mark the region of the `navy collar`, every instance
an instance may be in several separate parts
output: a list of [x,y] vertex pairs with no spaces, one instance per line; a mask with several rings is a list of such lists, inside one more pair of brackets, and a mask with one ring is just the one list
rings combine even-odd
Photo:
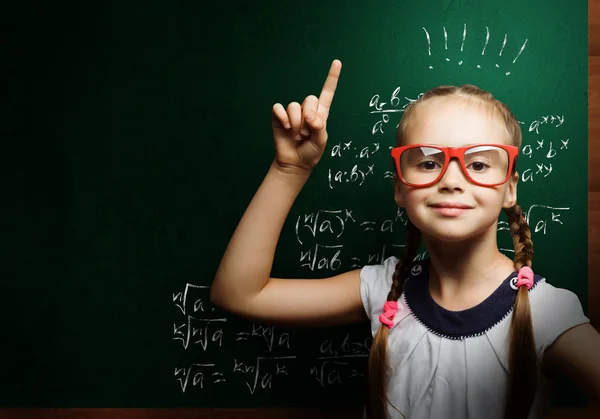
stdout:
[[[404,299],[411,312],[428,330],[437,335],[451,339],[461,339],[481,335],[499,323],[512,311],[516,295],[517,272],[511,273],[490,296],[474,307],[460,311],[450,311],[438,305],[430,294],[428,281],[429,277],[429,267],[430,259],[414,263],[411,274],[404,287]],[[543,277],[534,274],[534,284],[529,291],[534,289]]]

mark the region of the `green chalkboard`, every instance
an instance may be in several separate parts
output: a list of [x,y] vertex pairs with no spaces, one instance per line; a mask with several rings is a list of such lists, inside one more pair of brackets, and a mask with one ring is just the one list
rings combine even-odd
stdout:
[[[332,59],[341,59],[343,68],[330,117],[328,149],[289,213],[276,253],[272,276],[320,278],[401,254],[406,216],[393,202],[389,151],[404,105],[438,84],[476,84],[509,105],[522,124],[524,145],[519,161],[519,202],[527,212],[535,246],[534,269],[554,285],[576,291],[587,310],[587,2],[461,1],[412,2],[397,0],[337,2],[268,0],[223,2],[176,1],[82,2],[60,7],[52,3],[13,2],[2,11],[4,91],[0,125],[3,232],[2,295],[3,367],[0,404],[4,406],[118,407],[360,406],[364,400],[366,358],[370,344],[368,324],[326,330],[282,329],[253,324],[210,306],[209,288],[227,243],[275,155],[269,117],[274,102],[289,103],[319,92]],[[582,403],[581,395],[566,381],[569,391],[552,402],[561,405]],[[510,255],[511,241],[504,221],[498,234],[501,248]]]

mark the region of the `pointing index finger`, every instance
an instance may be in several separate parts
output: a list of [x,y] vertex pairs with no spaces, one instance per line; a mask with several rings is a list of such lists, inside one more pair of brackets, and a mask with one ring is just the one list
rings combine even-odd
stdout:
[[327,116],[333,99],[341,70],[342,65],[341,61],[337,59],[333,61],[319,98],[319,108],[323,108]]

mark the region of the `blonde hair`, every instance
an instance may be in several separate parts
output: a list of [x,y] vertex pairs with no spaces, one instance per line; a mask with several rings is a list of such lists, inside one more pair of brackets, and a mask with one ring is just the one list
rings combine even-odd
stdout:
[[[509,375],[504,417],[512,419],[527,419],[537,388],[537,361],[533,331],[528,290],[525,286],[521,286],[517,293],[510,326],[508,348]],[[449,96],[461,98],[489,107],[494,113],[498,112],[506,127],[509,143],[520,148],[522,140],[521,130],[518,121],[507,106],[493,97],[490,93],[475,86],[467,84],[459,87],[453,86],[440,86],[430,90],[406,108],[397,131],[397,144],[401,144],[408,128],[414,119],[415,110],[423,103],[437,97]],[[382,324],[374,338],[369,357],[369,395],[367,399],[367,419],[380,419],[387,418],[387,405],[389,401],[386,394],[387,380],[387,355],[388,327]],[[524,266],[532,267],[533,247],[530,230],[520,206],[517,204],[504,210],[507,216],[514,247],[514,266],[517,271]],[[397,301],[403,293],[404,283],[408,278],[421,242],[421,231],[409,220],[407,227],[405,253],[396,265],[391,288],[386,301]],[[517,170],[515,161],[513,172]]]

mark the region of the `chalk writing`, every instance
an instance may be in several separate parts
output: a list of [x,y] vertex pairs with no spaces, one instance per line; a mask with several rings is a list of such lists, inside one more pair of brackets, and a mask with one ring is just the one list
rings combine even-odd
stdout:
[[553,126],[553,124],[558,123],[554,127],[556,128],[560,126],[564,123],[564,119],[565,119],[564,115],[545,115],[539,119],[535,120],[530,123],[528,131],[530,132],[535,131],[536,134],[539,134],[539,127],[542,125],[548,125]]
[[353,378],[365,377],[365,371],[357,369],[355,365],[349,361],[358,358],[368,358],[368,355],[342,355],[344,356],[322,357],[318,358],[318,364],[310,368],[310,374],[313,375],[317,382],[322,386],[339,384],[343,384],[345,380],[349,380]]
[[329,188],[332,189],[338,184],[351,183],[361,186],[363,185],[367,177],[374,175],[374,164],[360,166],[356,164],[349,170],[339,170],[337,171],[329,169],[328,172],[328,176]]
[[178,308],[184,316],[184,321],[180,323],[173,323],[173,340],[180,341],[184,349],[188,349],[192,345],[199,345],[205,351],[211,343],[220,347],[223,342],[223,325],[228,319],[221,317],[213,317],[214,313],[214,307],[208,308],[209,295],[210,287],[190,284],[186,284],[184,291],[177,292],[172,294],[172,299],[174,306]]
[[251,364],[247,364],[234,358],[234,363],[233,372],[252,377],[251,378],[250,382],[246,381],[245,382],[251,394],[253,394],[259,389],[268,389],[272,388],[274,377],[288,375],[284,361],[287,360],[296,358],[296,356],[286,356],[282,357],[257,357],[255,363]]
[[[226,382],[226,379],[223,373],[214,370],[216,364],[205,364],[193,363],[186,368],[174,368],[174,376],[179,383],[182,391],[185,393],[189,385],[203,389],[207,386]],[[190,376],[192,380],[190,383]]]
[[180,340],[185,350],[192,345],[200,345],[204,351],[208,348],[210,342],[222,347],[223,337],[223,332],[222,323],[227,322],[226,318],[211,319],[197,318],[187,315],[187,322],[180,324],[173,323],[173,340]]
[[[200,356],[201,362],[195,360],[183,366],[179,365],[174,368],[174,378],[181,392],[202,391],[225,385],[230,380],[228,391],[234,386],[243,386],[250,395],[272,390],[276,385],[290,385],[299,374],[316,378],[314,382],[316,386],[340,384],[349,380],[364,378],[367,359],[372,339],[366,328],[364,334],[358,336],[348,333],[341,337],[334,335],[311,343],[312,350],[304,345],[301,358],[295,353],[290,333],[273,326],[252,323],[240,330],[238,326],[230,325],[228,316],[217,314],[210,318],[195,317],[190,314],[201,315],[216,312],[205,295],[207,287],[186,284],[183,291],[172,293],[172,300],[180,316],[184,315],[188,322],[180,324],[174,321],[174,333],[173,340],[179,341],[184,352],[194,345],[201,351],[191,353]],[[224,356],[222,343],[229,335],[236,344],[226,349],[233,350],[230,356]],[[207,352],[211,346],[218,351]],[[252,355],[258,350],[260,355]]]
[[[455,51],[456,56],[455,60],[459,67],[463,65],[465,59],[462,54],[464,51],[464,47],[467,37],[467,26],[465,23],[463,27],[460,51],[461,52]],[[445,27],[443,27],[444,43],[444,50],[439,52],[444,58],[440,60],[444,63],[450,63],[453,59],[449,53],[448,48],[448,33]],[[486,25],[486,32],[481,51],[481,56],[485,56],[489,44],[490,36],[490,29]],[[431,37],[429,31],[423,27],[424,32],[427,45],[427,53],[428,57],[432,57],[431,44]],[[509,65],[514,65],[524,50],[529,39],[525,39],[513,60]],[[508,35],[504,33],[504,38],[497,57],[501,57],[507,44]],[[483,67],[481,63],[473,63],[473,68],[482,69]],[[497,61],[493,67],[500,70],[500,65]],[[512,71],[504,71],[504,76],[509,76]],[[428,67],[431,70],[435,69],[433,65],[429,64]],[[475,39],[474,42],[481,43],[480,39]]]
[[332,147],[331,157],[340,157],[348,155],[352,156],[353,154],[355,158],[369,158],[378,151],[380,147],[379,143],[373,143],[370,145],[365,146],[360,149],[352,145],[352,141],[347,142],[339,142]]
[[[399,113],[403,112],[408,105],[423,96],[423,92],[419,94],[416,99],[411,99],[407,97],[404,97],[405,103],[398,97],[401,87],[398,87],[391,93],[389,102],[381,102],[381,98],[379,94],[376,94],[372,96],[369,102],[370,113],[380,115],[380,119],[373,126],[371,130],[372,135],[384,133],[384,125],[390,122],[390,118],[389,114]],[[394,128],[398,128],[398,124],[396,124]],[[397,118],[398,122],[401,118]],[[383,106],[388,105],[387,108]]]
[[290,348],[290,338],[288,333],[281,333],[277,337],[274,326],[268,326],[253,324],[251,332],[241,332],[237,333],[237,341],[246,341],[252,338],[258,338],[264,340],[266,343],[270,353],[273,349],[274,344],[280,347]]
[[[561,217],[565,212],[570,210],[570,207],[557,207],[535,204],[537,205],[531,205],[525,213],[525,218],[530,227],[532,233],[540,233],[544,235],[546,234],[550,226],[564,225]],[[534,216],[531,216],[533,212]]]

